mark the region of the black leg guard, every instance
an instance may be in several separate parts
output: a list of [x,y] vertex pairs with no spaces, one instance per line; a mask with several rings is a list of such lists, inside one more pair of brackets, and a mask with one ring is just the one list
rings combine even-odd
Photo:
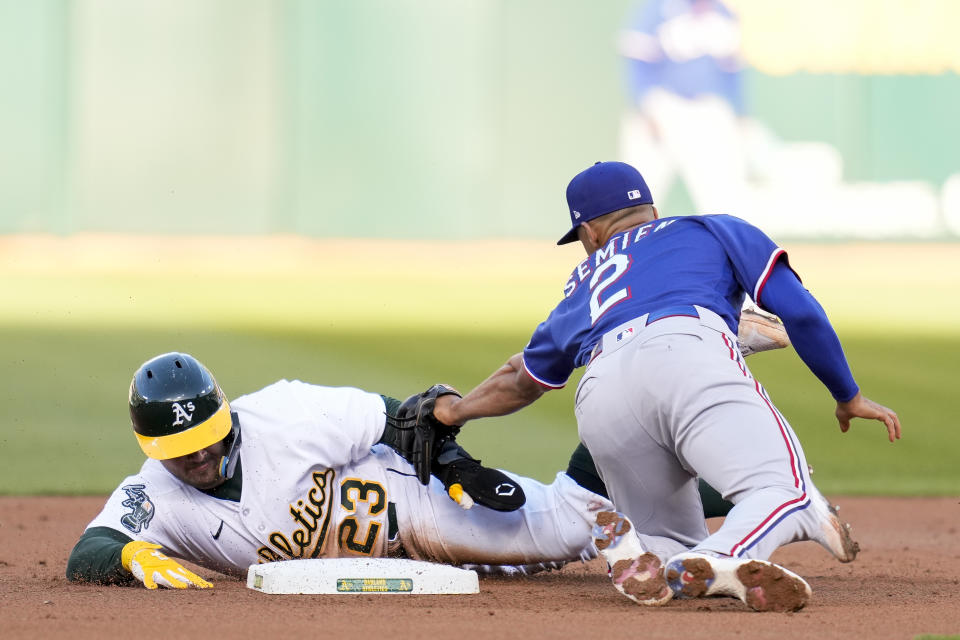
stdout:
[[475,503],[499,511],[513,511],[525,505],[525,495],[521,486],[515,481],[501,471],[482,466],[480,462],[471,456],[451,438],[439,445],[439,453],[433,464],[432,473],[441,480],[449,493],[451,485],[459,484]]

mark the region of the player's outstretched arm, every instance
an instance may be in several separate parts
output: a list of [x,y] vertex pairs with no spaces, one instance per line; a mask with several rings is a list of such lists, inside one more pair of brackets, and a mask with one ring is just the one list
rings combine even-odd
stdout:
[[887,429],[889,441],[893,442],[901,437],[901,426],[898,416],[894,411],[871,400],[858,392],[852,399],[846,402],[838,402],[835,414],[839,423],[841,431],[845,433],[849,430],[851,419],[856,418],[874,419],[884,423]]
[[126,585],[133,584],[132,575],[121,566],[121,555],[124,545],[134,540],[125,534],[108,527],[91,527],[85,531],[72,550],[67,563],[66,572],[67,579],[72,582],[83,582],[101,585]]
[[448,425],[461,425],[471,419],[506,415],[514,412],[530,404],[539,398],[546,390],[527,374],[522,361],[522,354],[517,353],[483,382],[461,399],[446,397],[443,403],[438,402],[434,411],[435,418]]
[[72,582],[87,582],[97,584],[131,585],[139,581],[149,589],[156,589],[160,586],[183,589],[191,586],[210,589],[213,585],[185,568],[158,550],[162,547],[152,543],[134,540],[125,534],[106,527],[90,527],[82,536],[72,551],[67,563],[66,578]]
[[763,306],[781,318],[797,354],[814,375],[824,384],[837,402],[849,402],[860,390],[854,379],[839,339],[834,329],[820,304],[803,286],[794,272],[780,261],[772,271],[760,295]]

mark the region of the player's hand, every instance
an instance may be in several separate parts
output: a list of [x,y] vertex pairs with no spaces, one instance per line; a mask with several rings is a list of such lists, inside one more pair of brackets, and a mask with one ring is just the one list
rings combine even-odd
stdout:
[[850,420],[857,417],[882,421],[887,427],[889,441],[893,442],[901,437],[901,427],[899,419],[896,413],[890,409],[877,403],[862,395],[858,392],[854,398],[847,402],[838,402],[835,414],[842,432],[846,433],[850,427]]
[[122,566],[128,570],[149,589],[156,589],[160,586],[179,589],[185,589],[191,586],[204,589],[214,585],[183,567],[176,561],[168,557],[160,551],[160,545],[142,541],[132,541],[123,547],[121,558]]
[[438,403],[445,404],[444,398],[451,396],[460,397],[459,393],[454,388],[444,384],[435,384],[425,391],[411,396],[404,400],[397,409],[395,415],[386,415],[383,434],[379,441],[391,447],[412,465],[420,482],[424,485],[428,485],[431,474],[431,466],[436,455],[434,445],[440,445],[446,437],[455,437],[460,428],[445,424],[436,419],[434,411]]
[[461,399],[458,395],[448,395],[437,398],[436,403],[433,410],[433,414],[436,419],[443,424],[450,426],[463,426],[456,424],[451,412],[453,405]]

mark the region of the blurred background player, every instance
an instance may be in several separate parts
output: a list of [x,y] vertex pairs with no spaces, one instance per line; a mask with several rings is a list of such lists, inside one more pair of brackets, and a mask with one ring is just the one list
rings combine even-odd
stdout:
[[621,157],[629,164],[644,168],[646,180],[653,191],[666,196],[678,175],[682,178],[697,210],[704,213],[718,213],[736,210],[742,204],[746,187],[747,167],[741,122],[744,111],[742,86],[741,37],[738,19],[721,0],[649,0],[638,4],[627,27],[619,36],[618,49],[625,60],[626,86],[629,106],[621,122]]

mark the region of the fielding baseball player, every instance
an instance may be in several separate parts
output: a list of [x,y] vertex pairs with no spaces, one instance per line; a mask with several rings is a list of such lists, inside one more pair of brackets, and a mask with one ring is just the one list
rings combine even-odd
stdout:
[[[576,175],[566,189],[572,227],[557,244],[580,240],[589,257],[577,266],[564,287],[564,298],[533,334],[527,346],[464,398],[436,408],[435,417],[446,424],[461,425],[469,419],[510,413],[534,401],[547,390],[562,387],[575,367],[587,367],[574,397],[580,438],[592,454],[614,504],[621,512],[598,515],[595,542],[608,563],[615,588],[641,604],[662,604],[675,596],[732,595],[756,610],[797,610],[806,604],[811,591],[803,578],[765,560],[781,545],[798,540],[817,540],[842,561],[852,561],[858,549],[832,508],[813,485],[797,436],[745,363],[735,344],[738,319],[745,296],[781,318],[798,355],[834,396],[841,431],[846,432],[853,417],[878,419],[885,424],[891,443],[902,434],[897,414],[860,394],[835,333],[823,311],[789,265],[785,251],[755,227],[735,217],[718,215],[660,218],[643,178],[633,166],[617,162],[602,162]],[[736,505],[718,531],[708,536],[697,495],[696,476],[700,476]]]

